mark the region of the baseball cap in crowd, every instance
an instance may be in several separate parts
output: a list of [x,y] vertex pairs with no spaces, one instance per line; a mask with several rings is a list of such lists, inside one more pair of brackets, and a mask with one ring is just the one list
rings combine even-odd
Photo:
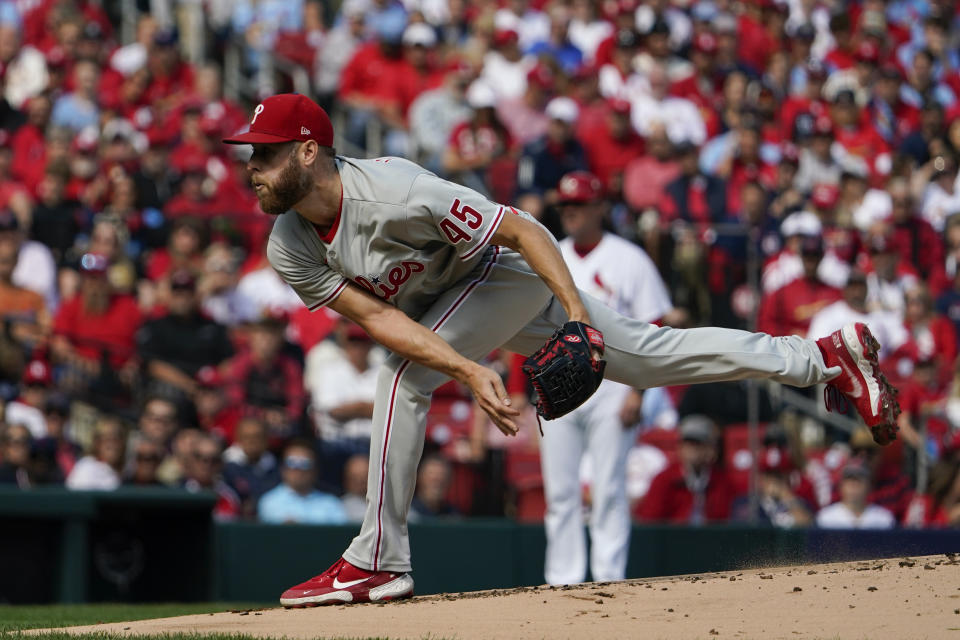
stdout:
[[547,105],[545,111],[546,115],[551,119],[563,121],[568,124],[572,124],[576,121],[579,115],[579,108],[574,100],[570,98],[561,96],[552,99]]
[[632,106],[629,101],[621,98],[614,97],[607,100],[607,105],[613,113],[624,115],[629,115],[631,112]]
[[813,189],[811,200],[812,204],[819,209],[829,210],[835,206],[839,198],[839,189],[837,185],[822,183],[816,185]]
[[179,34],[176,28],[167,28],[165,29],[161,29],[156,32],[153,39],[154,44],[158,46],[172,46],[178,43],[179,38]]
[[793,462],[787,450],[778,446],[771,446],[760,451],[758,462],[758,467],[761,472],[772,473],[788,473],[794,469]]
[[868,467],[859,460],[849,460],[842,469],[841,476],[844,479],[850,478],[868,481],[872,475]]
[[518,42],[518,34],[516,30],[507,28],[509,29],[497,29],[494,34],[493,39],[493,45],[496,47],[501,47]]
[[818,217],[814,213],[807,211],[802,211],[790,215],[781,222],[780,232],[782,236],[786,238],[799,235],[806,235],[818,236],[822,231],[822,225]]
[[594,174],[586,171],[574,171],[563,176],[559,182],[558,187],[559,202],[564,203],[576,203],[581,204],[595,201],[601,198],[603,190],[601,182]]
[[716,52],[718,47],[717,38],[712,33],[706,32],[701,32],[694,37],[693,46],[694,50],[698,52],[710,55]]
[[24,369],[22,381],[24,385],[30,386],[35,385],[48,387],[52,385],[52,375],[50,367],[48,363],[41,359],[33,359],[28,363]]
[[298,94],[279,94],[268,98],[257,106],[247,132],[222,140],[227,144],[265,144],[313,140],[321,146],[332,147],[334,138],[332,125],[328,115],[320,106],[305,96]]
[[416,46],[433,47],[437,42],[437,37],[435,32],[431,27],[424,23],[414,23],[406,27],[402,37],[402,44],[406,46]]
[[172,290],[188,291],[192,291],[195,289],[196,279],[194,275],[190,270],[185,269],[181,269],[174,272],[170,278],[170,286]]
[[219,387],[222,383],[222,379],[216,368],[208,365],[200,368],[195,375],[195,380],[198,386],[203,389],[213,389]]
[[685,417],[681,422],[679,426],[679,431],[681,440],[688,440],[703,443],[708,443],[712,444],[716,442],[717,436],[713,421],[704,415],[695,414]]
[[19,222],[17,217],[10,209],[0,209],[0,232],[7,231],[15,231],[19,229]]
[[476,80],[471,84],[466,93],[466,100],[468,105],[474,109],[491,108],[496,106],[496,94],[486,81],[480,80]]
[[833,102],[836,105],[856,106],[856,100],[855,93],[849,89],[843,89],[838,91],[834,97]]
[[793,37],[800,40],[811,41],[815,40],[816,36],[816,31],[812,24],[808,23],[802,23],[793,31]]
[[349,322],[346,327],[345,336],[348,341],[361,341],[368,342],[373,340],[366,331],[359,325],[353,322]]
[[869,64],[874,64],[878,62],[880,58],[880,52],[877,46],[869,40],[863,40],[857,47],[854,54],[855,59],[859,62],[863,62]]
[[81,273],[94,276],[101,276],[106,274],[109,264],[107,258],[101,254],[91,253],[86,253],[81,257],[79,265]]
[[554,85],[554,77],[552,72],[544,65],[538,64],[529,71],[527,75],[527,81],[528,83],[543,89],[552,89]]

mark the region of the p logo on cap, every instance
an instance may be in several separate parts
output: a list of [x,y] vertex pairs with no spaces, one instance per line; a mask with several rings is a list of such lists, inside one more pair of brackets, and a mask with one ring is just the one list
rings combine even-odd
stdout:
[[320,106],[305,96],[298,94],[279,94],[266,99],[256,107],[247,132],[222,140],[227,144],[270,144],[297,141],[315,140],[320,146],[333,147],[333,128],[328,115]]

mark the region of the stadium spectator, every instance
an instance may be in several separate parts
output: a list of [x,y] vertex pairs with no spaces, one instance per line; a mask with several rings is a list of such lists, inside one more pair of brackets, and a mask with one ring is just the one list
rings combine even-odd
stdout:
[[162,485],[158,475],[160,465],[165,455],[164,449],[157,443],[152,440],[141,437],[136,437],[131,448],[131,458],[124,474],[123,485],[128,486],[148,487]]
[[908,341],[907,331],[898,315],[884,310],[870,311],[867,306],[867,275],[858,269],[850,271],[847,282],[842,291],[843,298],[817,311],[811,320],[807,335],[809,337],[828,335],[852,322],[862,322],[868,325],[881,345],[880,361],[890,358]]
[[682,523],[698,526],[706,523],[726,520],[730,514],[733,498],[733,488],[725,472],[718,464],[718,434],[716,426],[712,420],[702,415],[691,415],[681,420],[678,428],[681,440],[678,451],[678,458],[652,480],[649,490],[635,512],[635,517],[641,521]]
[[78,461],[66,479],[66,488],[74,490],[114,490],[121,485],[121,473],[124,468],[126,440],[126,429],[120,420],[110,417],[102,417],[95,426],[90,452]]
[[70,383],[79,393],[94,389],[93,385],[103,383],[109,391],[117,385],[124,385],[135,375],[135,335],[143,319],[136,302],[131,296],[113,293],[106,277],[108,263],[102,255],[87,253],[81,259],[81,281],[79,293],[62,305],[55,316],[51,346],[55,362],[67,368]]
[[185,270],[178,270],[169,277],[170,292],[167,304],[167,313],[144,323],[137,333],[138,356],[142,359],[149,380],[163,387],[170,387],[178,393],[188,396],[196,392],[195,375],[204,366],[217,366],[233,354],[233,348],[224,326],[206,317],[201,313],[194,274]]
[[440,455],[426,455],[420,463],[414,496],[410,509],[410,520],[415,521],[438,517],[446,517],[459,515],[454,505],[448,500],[447,495],[451,485],[453,471],[452,466],[448,459]]
[[32,219],[30,231],[31,238],[45,245],[51,252],[56,263],[62,264],[68,251],[74,243],[77,235],[81,230],[85,230],[88,222],[86,212],[82,210],[78,203],[69,201],[66,192],[69,175],[69,169],[64,162],[48,165],[45,173],[38,186],[37,202],[32,211]]
[[[11,242],[0,242],[0,314],[7,334],[12,342],[9,355],[21,361],[23,353],[43,341],[50,331],[51,317],[45,302],[40,294],[15,284],[13,278],[17,262],[18,247]],[[14,379],[22,365],[22,361],[11,374]],[[0,212],[0,222],[4,215]]]
[[581,124],[578,128],[577,136],[584,146],[590,171],[600,179],[608,195],[614,198],[619,198],[623,187],[623,175],[626,165],[634,158],[643,155],[645,148],[644,141],[633,128],[630,121],[631,106],[627,100],[617,98],[606,101],[606,113],[603,120],[589,128]]
[[240,499],[234,491],[223,479],[222,472],[221,446],[214,437],[201,433],[194,437],[182,485],[188,492],[211,491],[218,497],[213,510],[213,518],[220,521],[234,520],[240,516],[242,507]]
[[943,242],[929,222],[917,214],[914,200],[907,180],[903,178],[894,178],[888,182],[886,190],[889,195],[891,207],[890,226],[890,237],[900,256],[903,263],[912,265],[916,269],[921,280],[928,281],[942,269],[944,259]]
[[20,222],[11,210],[0,210],[0,246],[8,245],[16,251],[17,259],[12,278],[12,284],[31,290],[42,296],[47,307],[51,312],[57,308],[58,300],[56,285],[56,266],[51,251],[41,243],[27,238]]
[[42,438],[48,435],[46,420],[44,412],[50,390],[53,384],[53,378],[49,363],[39,357],[35,357],[27,363],[24,369],[20,394],[17,398],[7,403],[4,408],[4,421],[9,424],[19,424],[27,427],[30,431],[33,438]]
[[[506,128],[511,140],[521,146],[535,142],[548,132],[550,116],[544,112],[555,87],[555,76],[546,65],[537,64],[531,68],[523,67],[526,78],[523,90],[519,96],[505,95],[502,79],[483,74],[477,83],[487,87],[493,92],[496,106],[496,115]],[[491,99],[487,98],[481,101],[485,104]],[[484,70],[490,70],[485,64]]]
[[680,166],[675,157],[673,147],[662,124],[651,127],[649,134],[645,137],[647,154],[630,161],[624,169],[624,179],[623,192],[624,198],[633,210],[641,211],[649,207],[659,207],[665,186],[679,176]]
[[[960,194],[956,184],[958,176],[955,154],[936,157],[916,170],[911,181],[914,195],[919,195],[920,203],[920,215],[938,233],[944,233],[947,220],[952,216],[960,212]],[[960,117],[951,126],[951,131],[960,131]],[[954,149],[954,154],[960,149]]]
[[276,457],[267,448],[268,442],[266,428],[262,421],[252,417],[247,417],[238,422],[235,433],[235,443],[224,452],[224,479],[239,497],[242,503],[242,517],[255,519],[257,511],[257,502],[262,495],[280,483],[280,472]]
[[159,283],[175,271],[183,269],[198,272],[202,269],[203,256],[202,251],[208,242],[207,231],[201,221],[192,216],[185,216],[177,219],[172,223],[167,244],[150,253],[145,265],[147,279],[153,283]]
[[70,421],[70,398],[59,391],[50,394],[47,398],[44,413],[47,432],[46,436],[36,441],[35,446],[38,462],[46,466],[46,472],[52,476],[59,476],[61,482],[69,475],[81,455],[81,449],[72,438],[72,425]]
[[905,297],[907,291],[919,283],[915,268],[908,263],[903,262],[890,237],[881,232],[868,236],[866,243],[872,269],[868,271],[868,292],[867,305],[871,310],[882,309],[904,316],[906,308]]
[[341,19],[327,33],[322,43],[317,47],[315,64],[314,86],[317,92],[318,104],[327,109],[331,106],[340,85],[342,71],[364,39],[366,2],[362,0],[346,0],[341,6]]
[[844,466],[839,486],[840,500],[820,510],[816,517],[816,526],[826,529],[890,529],[897,525],[892,513],[884,508],[868,502],[868,496],[871,483],[870,478],[870,470],[859,461],[851,461]]
[[649,93],[639,93],[631,97],[631,120],[636,130],[645,138],[650,135],[655,124],[664,126],[668,137],[673,144],[689,142],[700,147],[706,140],[706,128],[702,118],[694,103],[684,98],[670,96],[668,92],[670,81],[667,70],[661,64],[656,64],[646,73],[650,89]]
[[343,492],[340,497],[346,516],[347,521],[353,523],[362,523],[366,509],[367,482],[369,467],[369,456],[365,453],[354,455],[347,459],[343,469],[343,478],[342,482]]
[[230,328],[255,319],[254,303],[241,293],[238,288],[239,280],[239,268],[237,252],[224,243],[219,242],[209,245],[204,254],[203,270],[197,282],[197,293],[202,303],[202,312],[216,323]]
[[236,427],[243,413],[243,407],[231,404],[227,396],[226,384],[223,377],[217,369],[211,366],[203,366],[197,373],[195,377],[195,391],[192,398],[196,412],[197,426],[203,431],[227,443],[234,442]]
[[348,520],[342,504],[335,496],[321,492],[313,486],[317,476],[315,456],[309,444],[293,441],[284,448],[281,473],[282,483],[262,496],[258,505],[258,517],[263,522],[277,524],[292,523],[315,524],[343,524]]
[[496,98],[494,91],[482,79],[472,83],[466,92],[466,101],[470,109],[470,115],[452,129],[442,159],[444,173],[481,193],[490,194],[496,200],[498,195],[506,195],[508,200],[512,196],[515,183],[515,175],[508,176],[505,183],[495,181],[492,169],[497,166],[515,170],[515,146],[509,133],[499,119],[495,110]]
[[823,282],[818,275],[818,268],[823,258],[823,244],[821,236],[803,236],[800,246],[800,252],[803,268],[803,276],[764,296],[761,302],[757,320],[757,330],[777,336],[792,335],[807,336],[811,320],[817,312],[838,300],[841,294],[837,289]]
[[[758,465],[758,486],[755,513],[750,513],[750,498],[743,495],[735,501],[733,507],[733,519],[765,524],[778,528],[787,529],[810,526],[813,522],[816,506],[813,502],[812,486],[805,482],[794,464],[788,449],[780,446],[771,446],[761,450]],[[806,495],[801,495],[801,489],[806,489]]]
[[189,428],[181,428],[176,430],[165,449],[167,453],[158,471],[158,475],[163,483],[169,486],[180,486],[187,475],[190,465],[195,443],[202,433],[199,429]]
[[50,118],[50,123],[55,126],[67,127],[77,132],[89,126],[99,126],[100,119],[98,90],[100,81],[100,67],[97,61],[90,59],[78,59],[73,65],[71,77],[71,85],[73,90],[60,96],[54,104]]
[[[942,388],[953,374],[955,361],[958,353],[957,338],[953,325],[948,318],[935,312],[933,300],[927,287],[922,283],[906,291],[906,310],[904,316],[904,324],[909,336],[909,341],[905,350],[912,362],[931,361],[934,367],[936,384]],[[905,369],[900,369],[903,376],[911,371],[907,361]]]
[[321,343],[314,347],[307,356],[306,387],[311,396],[314,424],[318,438],[318,450],[324,472],[323,479],[333,485],[340,482],[346,460],[355,454],[368,453],[372,426],[373,404],[376,393],[379,366],[383,359],[383,353],[360,326],[343,319],[334,331],[334,340]]
[[473,104],[467,91],[475,75],[473,68],[468,63],[461,63],[445,73],[442,86],[422,92],[409,107],[409,123],[411,139],[411,157],[420,158],[423,165],[435,173],[442,175],[447,171],[460,171],[457,167],[447,168],[445,161],[447,146],[452,140],[452,133],[462,124],[470,119],[474,109],[494,106],[494,102],[480,106]]
[[519,207],[535,217],[542,217],[545,206],[554,206],[557,201],[557,186],[562,176],[572,171],[586,170],[587,164],[584,149],[574,136],[573,126],[579,114],[579,108],[571,98],[556,97],[547,104],[545,112],[549,120],[546,135],[525,146],[519,161],[517,181],[518,194],[517,201]]
[[305,397],[301,365],[293,358],[282,351],[287,318],[281,314],[266,314],[249,326],[247,348],[223,364],[229,400],[244,407],[247,412],[261,417],[267,425],[271,443],[275,445],[293,435],[299,428],[305,404]]
[[0,485],[14,485],[20,489],[30,489],[34,483],[31,455],[31,448],[33,439],[28,428],[18,424],[13,424],[6,427],[0,434],[0,442],[2,442],[2,454],[0,454]]
[[698,149],[691,142],[684,142],[675,146],[675,156],[680,166],[680,175],[664,187],[663,197],[660,203],[661,223],[669,223],[675,220],[691,223],[706,224],[720,222],[727,216],[727,186],[724,180],[712,175],[705,175],[700,170]]

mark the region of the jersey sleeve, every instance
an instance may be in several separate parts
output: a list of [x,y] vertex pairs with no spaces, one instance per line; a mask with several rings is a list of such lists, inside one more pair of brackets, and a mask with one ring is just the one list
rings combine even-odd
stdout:
[[275,234],[271,234],[267,249],[267,255],[270,263],[284,281],[291,286],[310,311],[314,311],[332,302],[343,290],[347,285],[347,279],[329,267],[321,257],[312,255],[304,249],[293,244],[287,244]]
[[513,212],[510,208],[493,202],[471,189],[442,179],[432,174],[422,172],[413,182],[407,202],[407,218],[413,229],[422,225],[416,224],[425,221],[441,240],[453,246],[461,260],[467,260],[480,254],[489,243],[505,215]]

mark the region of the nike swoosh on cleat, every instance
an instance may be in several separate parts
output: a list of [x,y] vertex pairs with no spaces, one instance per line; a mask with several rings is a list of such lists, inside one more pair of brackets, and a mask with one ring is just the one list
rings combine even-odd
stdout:
[[853,384],[853,389],[847,394],[854,398],[860,398],[863,394],[863,388],[857,376],[846,362],[841,359],[840,361],[840,365],[844,372],[851,380]]
[[368,576],[368,577],[350,581],[344,582],[340,582],[336,577],[333,582],[333,587],[336,589],[344,589],[360,584],[368,580],[373,576]]

